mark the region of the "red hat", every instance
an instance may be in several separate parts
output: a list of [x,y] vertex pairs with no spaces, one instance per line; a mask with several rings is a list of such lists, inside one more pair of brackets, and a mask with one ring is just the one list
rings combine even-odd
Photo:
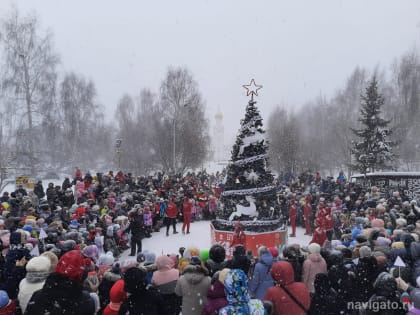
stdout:
[[125,301],[127,297],[127,294],[125,290],[124,289],[124,280],[120,279],[122,280],[117,280],[112,287],[109,294],[110,294],[110,301],[113,303],[121,303]]
[[82,280],[85,269],[85,261],[80,251],[78,250],[71,250],[63,255],[59,260],[56,266],[55,271],[60,274],[72,280],[78,280],[78,281]]
[[269,247],[268,250],[269,250],[273,257],[273,258],[277,258],[279,255],[279,250],[275,247]]

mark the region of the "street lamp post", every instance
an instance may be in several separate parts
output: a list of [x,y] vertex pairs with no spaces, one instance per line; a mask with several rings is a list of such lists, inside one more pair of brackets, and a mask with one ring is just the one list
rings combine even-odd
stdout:
[[173,123],[173,169],[175,175],[176,173],[176,120],[174,116]]
[[116,150],[118,161],[118,168],[120,171],[121,165],[121,154],[122,150],[121,152],[122,139],[116,139],[116,145],[115,143]]

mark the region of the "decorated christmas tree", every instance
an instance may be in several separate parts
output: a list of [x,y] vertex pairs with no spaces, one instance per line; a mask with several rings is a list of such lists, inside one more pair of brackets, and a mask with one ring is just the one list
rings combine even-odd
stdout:
[[265,140],[262,119],[253,97],[261,87],[252,80],[250,84],[244,86],[251,97],[246,108],[245,118],[241,120],[241,124],[236,141],[231,152],[231,160],[227,167],[216,220],[212,221],[215,228],[221,230],[232,230],[235,222],[240,221],[244,230],[259,232],[276,230],[282,226],[274,179],[268,164],[268,142]]

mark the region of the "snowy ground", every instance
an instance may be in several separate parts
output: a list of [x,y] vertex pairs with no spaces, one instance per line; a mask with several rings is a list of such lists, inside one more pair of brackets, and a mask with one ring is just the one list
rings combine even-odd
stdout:
[[[211,245],[210,221],[198,221],[191,223],[190,234],[182,234],[181,231],[182,223],[177,223],[177,228],[178,234],[173,234],[171,227],[169,236],[166,236],[166,227],[162,228],[159,232],[154,232],[151,238],[143,239],[142,245],[144,250],[148,250],[153,252],[158,256],[164,254],[178,254],[178,248],[183,247],[187,248],[193,246],[199,249],[209,249]],[[297,228],[297,237],[289,238],[288,244],[298,244],[302,246],[307,246],[312,237],[304,235],[305,231],[303,228]],[[129,256],[130,250],[126,250],[121,256],[120,260],[133,259]]]

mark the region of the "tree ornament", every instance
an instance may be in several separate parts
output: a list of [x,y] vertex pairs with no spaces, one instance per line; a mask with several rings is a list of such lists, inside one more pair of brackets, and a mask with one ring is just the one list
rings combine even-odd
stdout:
[[245,172],[245,176],[247,180],[248,181],[254,184],[259,180],[260,176],[253,170],[250,171],[252,172]]

